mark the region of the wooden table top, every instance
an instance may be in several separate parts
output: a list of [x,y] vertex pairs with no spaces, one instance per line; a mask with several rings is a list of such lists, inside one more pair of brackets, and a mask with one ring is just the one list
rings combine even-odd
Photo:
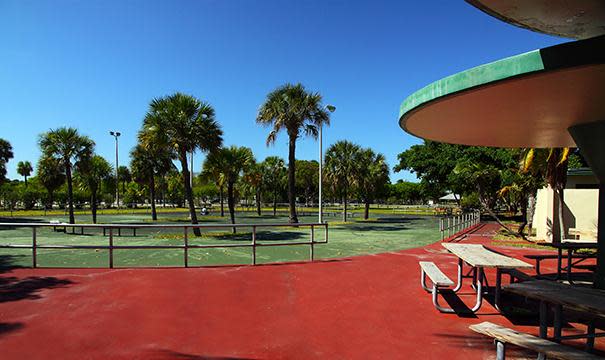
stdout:
[[553,281],[543,280],[537,280],[511,284],[504,287],[503,290],[537,300],[542,300],[552,304],[561,305],[568,308],[601,317],[605,317],[605,290],[573,286]]
[[530,264],[515,258],[498,253],[479,244],[442,243],[442,246],[455,255],[473,267],[494,268],[532,268],[534,267]]
[[564,249],[597,249],[598,245],[599,244],[595,241],[565,240],[559,243],[540,243],[540,245],[550,247]]

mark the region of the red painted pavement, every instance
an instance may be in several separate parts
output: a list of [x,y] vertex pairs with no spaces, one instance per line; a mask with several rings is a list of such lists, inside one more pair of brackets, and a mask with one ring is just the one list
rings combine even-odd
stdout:
[[[440,313],[432,306],[430,296],[420,288],[418,261],[431,259],[454,279],[457,261],[437,243],[427,247],[376,255],[309,263],[210,268],[132,269],[14,269],[0,275],[0,359],[201,359],[248,358],[291,359],[324,358],[483,359],[495,357],[495,348],[490,340],[469,330],[467,325],[489,320],[537,335],[536,325],[515,326],[486,302],[474,318]],[[464,242],[487,242],[496,227],[488,223],[466,238]],[[513,248],[497,248],[502,252],[519,257],[538,250]],[[469,305],[474,304],[474,297],[469,288],[461,298]],[[542,264],[545,270],[554,263],[546,261]],[[522,354],[511,347],[509,355]],[[605,344],[599,340],[598,347],[603,350]]]

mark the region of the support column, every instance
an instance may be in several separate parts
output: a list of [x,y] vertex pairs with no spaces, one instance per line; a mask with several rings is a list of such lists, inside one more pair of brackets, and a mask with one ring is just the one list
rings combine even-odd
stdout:
[[595,280],[594,287],[600,289],[605,289],[605,140],[605,121],[596,122],[583,124],[572,126],[568,130],[579,148],[582,154],[596,176],[599,182],[599,195],[598,216],[597,239],[598,243],[597,256],[597,268],[595,272]]

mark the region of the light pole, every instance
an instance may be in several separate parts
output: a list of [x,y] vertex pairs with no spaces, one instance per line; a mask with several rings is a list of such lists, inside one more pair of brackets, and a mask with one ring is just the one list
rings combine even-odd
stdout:
[[109,134],[115,138],[115,164],[116,188],[116,204],[118,211],[120,207],[119,198],[119,186],[118,169],[119,165],[118,158],[118,143],[119,143],[118,139],[121,134],[120,132],[115,131],[110,131]]
[[[323,172],[323,143],[322,134],[323,122],[319,127],[319,195],[319,203],[318,220],[319,224],[323,222],[323,205],[322,194]],[[335,106],[331,105],[325,105],[325,109],[332,113],[336,110]]]

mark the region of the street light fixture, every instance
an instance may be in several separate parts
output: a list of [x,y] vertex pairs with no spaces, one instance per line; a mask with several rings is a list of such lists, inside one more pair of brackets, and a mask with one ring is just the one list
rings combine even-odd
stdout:
[[118,169],[119,165],[118,158],[118,149],[119,143],[118,139],[121,134],[120,132],[115,131],[110,131],[109,134],[115,138],[115,165],[116,187],[116,204],[118,211],[120,207],[119,198],[119,188]]
[[[323,177],[323,145],[322,132],[323,124],[320,124],[319,129],[319,195],[319,205],[318,222],[321,223],[323,222],[323,218],[322,214],[323,210],[322,189]],[[325,109],[332,113],[336,110],[336,107],[332,105],[325,105]]]

